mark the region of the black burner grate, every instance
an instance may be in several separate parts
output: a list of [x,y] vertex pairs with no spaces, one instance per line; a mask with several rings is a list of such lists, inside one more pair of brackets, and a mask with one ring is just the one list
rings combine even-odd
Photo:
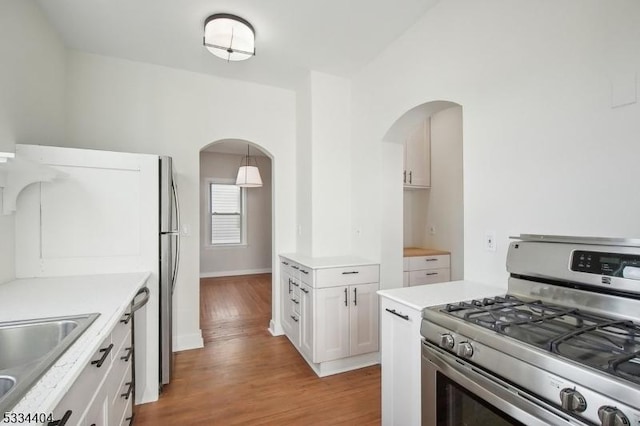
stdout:
[[589,313],[573,308],[568,308],[539,301],[525,301],[510,295],[503,297],[488,298],[446,305],[442,311],[464,320],[570,359],[640,384],[640,326],[631,321],[619,320]]

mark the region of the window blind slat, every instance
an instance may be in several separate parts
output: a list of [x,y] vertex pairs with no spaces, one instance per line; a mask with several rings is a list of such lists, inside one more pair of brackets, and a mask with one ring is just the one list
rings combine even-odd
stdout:
[[238,244],[242,242],[242,215],[241,188],[230,184],[210,184],[211,204],[211,244]]

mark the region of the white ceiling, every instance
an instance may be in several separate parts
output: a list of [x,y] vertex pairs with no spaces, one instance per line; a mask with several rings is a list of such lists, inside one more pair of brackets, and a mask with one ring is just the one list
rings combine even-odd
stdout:
[[[192,71],[293,89],[309,69],[346,77],[352,76],[415,22],[439,0],[36,0],[51,23],[57,29],[68,48]],[[210,54],[202,45],[203,21],[213,13],[230,13],[243,17],[254,26],[256,33],[256,56],[244,62],[226,62]]]

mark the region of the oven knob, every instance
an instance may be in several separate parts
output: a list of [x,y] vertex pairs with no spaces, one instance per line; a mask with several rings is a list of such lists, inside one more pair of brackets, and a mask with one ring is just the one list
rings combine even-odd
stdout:
[[622,413],[622,411],[612,406],[603,406],[598,409],[598,415],[601,421],[601,426],[629,426],[630,422],[628,418]]
[[452,335],[448,334],[443,334],[445,335],[441,335],[440,344],[441,347],[447,349],[453,349],[454,345],[454,339]]
[[464,358],[468,358],[472,356],[473,354],[473,348],[469,342],[463,342],[458,345],[457,350],[457,355]]
[[560,391],[561,404],[563,409],[573,412],[579,413],[585,411],[587,407],[586,401],[582,394],[574,389],[566,388]]

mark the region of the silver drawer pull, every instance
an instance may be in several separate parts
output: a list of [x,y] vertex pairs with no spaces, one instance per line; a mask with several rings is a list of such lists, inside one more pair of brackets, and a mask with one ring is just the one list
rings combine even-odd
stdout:
[[438,273],[436,272],[430,272],[425,274],[428,276],[438,275]]
[[432,261],[436,261],[439,259],[435,258],[428,258],[424,260],[428,262]]
[[342,272],[343,275],[353,274],[357,274],[360,272],[358,271],[345,271],[347,272]]
[[403,319],[408,321],[409,320],[409,316],[408,315],[404,315],[397,312],[396,311],[395,309],[390,309],[386,308],[385,310],[390,313]]

